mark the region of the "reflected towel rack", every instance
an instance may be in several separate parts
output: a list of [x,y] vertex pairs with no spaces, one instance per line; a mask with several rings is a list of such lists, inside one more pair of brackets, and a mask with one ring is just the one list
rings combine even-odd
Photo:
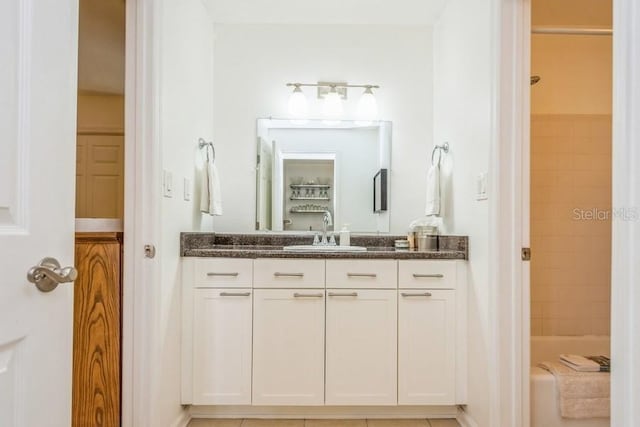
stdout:
[[437,164],[440,165],[442,157],[442,152],[446,153],[445,154],[449,152],[449,142],[445,142],[441,145],[435,145],[432,152],[432,154],[431,161],[433,166],[434,164],[434,160],[436,152],[438,152],[438,159]]
[[208,155],[208,147],[211,147],[212,153],[213,159],[212,157],[212,162],[215,162],[216,152],[215,154],[215,149],[213,143],[214,142],[208,142],[204,139],[203,138],[199,138],[198,143],[199,148],[201,149],[207,147],[207,157]]

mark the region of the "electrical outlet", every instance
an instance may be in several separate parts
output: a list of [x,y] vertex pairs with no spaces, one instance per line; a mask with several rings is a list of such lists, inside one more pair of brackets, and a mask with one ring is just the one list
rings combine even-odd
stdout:
[[186,201],[190,201],[191,199],[191,180],[185,177],[183,181],[183,190],[184,200]]
[[488,200],[488,172],[483,172],[478,175],[476,179],[476,200],[480,201],[481,200]]
[[163,170],[163,196],[169,198],[173,197],[173,182],[172,175],[171,171]]

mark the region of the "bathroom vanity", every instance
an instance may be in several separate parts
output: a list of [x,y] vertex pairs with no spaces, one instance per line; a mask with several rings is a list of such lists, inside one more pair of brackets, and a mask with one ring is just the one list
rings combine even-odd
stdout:
[[377,237],[352,236],[352,244],[368,247],[366,252],[296,252],[282,250],[285,246],[308,243],[309,235],[252,234],[248,235],[217,235],[205,233],[182,233],[183,276],[183,314],[182,403],[193,405],[313,406],[458,405],[466,402],[466,275],[467,237],[442,237],[441,250],[436,252],[397,251],[389,247],[397,236]]

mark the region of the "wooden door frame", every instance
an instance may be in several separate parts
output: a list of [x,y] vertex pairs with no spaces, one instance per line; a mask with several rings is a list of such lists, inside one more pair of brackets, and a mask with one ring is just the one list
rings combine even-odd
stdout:
[[160,296],[155,286],[160,272],[158,259],[146,257],[144,248],[146,244],[155,245],[160,241],[161,175],[161,149],[159,137],[158,66],[156,27],[159,21],[157,4],[150,0],[129,0],[126,4],[126,62],[125,97],[125,195],[123,262],[122,399],[122,427],[141,427],[150,426],[151,418],[154,374],[153,355],[154,344],[158,341],[154,322],[156,309]]
[[[496,309],[491,320],[497,363],[490,367],[496,379],[491,384],[492,403],[491,418],[496,426],[529,426],[529,305],[528,268],[520,258],[520,248],[528,245],[528,168],[523,171],[522,165],[529,160],[529,122],[530,0],[495,0],[494,16],[496,24],[495,44],[498,53],[496,77],[496,131],[491,157],[495,173],[490,181],[494,196],[491,219],[492,253],[491,279],[494,284],[492,303]],[[612,372],[612,388],[611,424],[622,427],[633,427],[640,417],[640,407],[634,404],[640,400],[640,369],[635,362],[640,359],[640,296],[636,278],[640,273],[640,227],[636,226],[640,217],[640,194],[636,186],[640,179],[640,100],[640,5],[634,0],[613,0],[614,31],[613,46],[613,162],[612,297],[611,352],[616,368]]]

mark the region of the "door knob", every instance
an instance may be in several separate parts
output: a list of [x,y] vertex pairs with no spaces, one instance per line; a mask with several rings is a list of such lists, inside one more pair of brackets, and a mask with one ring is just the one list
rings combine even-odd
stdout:
[[42,259],[38,265],[33,267],[28,271],[27,278],[29,282],[34,283],[39,290],[43,292],[49,292],[55,289],[59,283],[63,283],[72,282],[76,279],[78,274],[77,269],[72,266],[61,268],[60,263],[54,258],[47,257],[47,258]]

